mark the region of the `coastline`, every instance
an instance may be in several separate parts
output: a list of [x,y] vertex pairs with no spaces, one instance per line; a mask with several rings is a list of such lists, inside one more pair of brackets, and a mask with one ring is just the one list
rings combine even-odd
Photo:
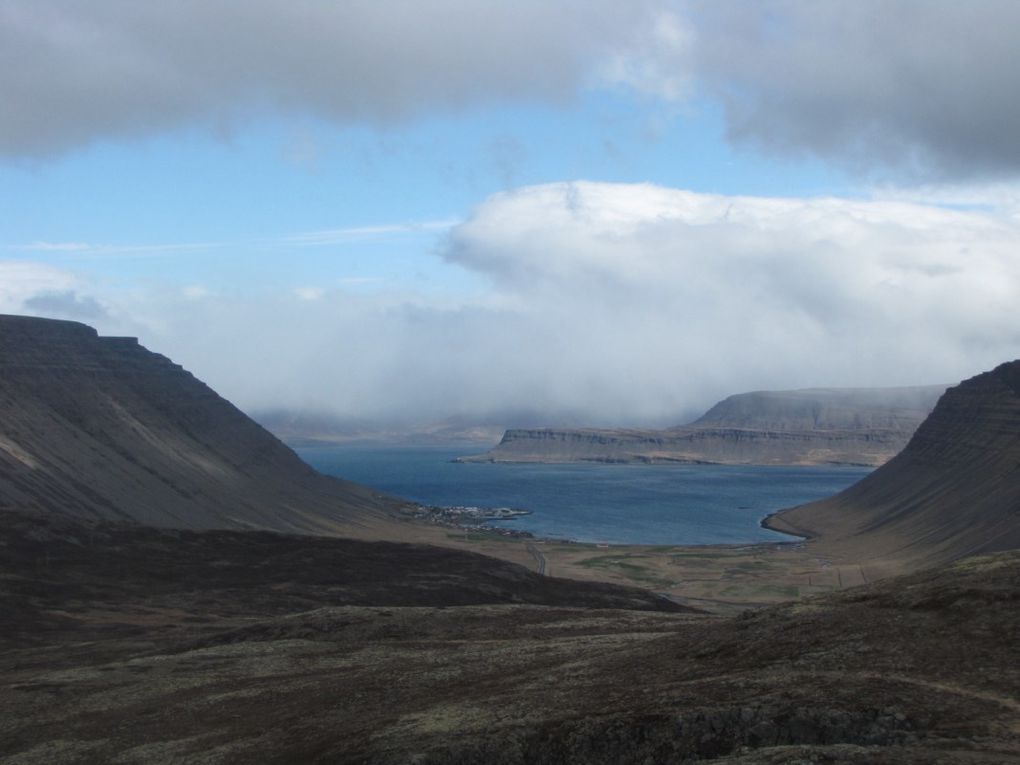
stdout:
[[811,540],[815,537],[803,530],[795,531],[793,526],[780,518],[781,515],[802,505],[792,507],[783,509],[770,513],[761,519],[759,526],[768,530],[798,538],[803,541]]
[[415,511],[425,522],[460,532],[479,532],[483,525],[494,534],[611,545],[703,545],[789,542],[799,535],[786,533],[786,526],[761,521],[771,513],[838,493],[870,471],[866,468],[838,466],[768,466],[608,464],[542,465],[463,464],[450,462],[464,445],[447,447],[393,447],[302,450],[298,452],[320,471],[349,478],[424,506],[445,507],[460,506],[521,508],[533,511],[532,515],[475,517]]

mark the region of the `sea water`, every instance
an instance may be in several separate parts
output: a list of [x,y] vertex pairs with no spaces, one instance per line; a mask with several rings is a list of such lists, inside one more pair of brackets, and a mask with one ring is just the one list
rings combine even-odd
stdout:
[[860,467],[780,467],[699,465],[454,463],[455,457],[484,452],[486,448],[473,444],[433,446],[386,446],[357,444],[296,449],[302,458],[321,472],[349,479],[423,504],[445,506],[507,507],[528,510],[531,514],[508,521],[488,522],[530,532],[542,537],[597,543],[670,545],[735,544],[769,541],[791,541],[791,537],[759,527],[761,519],[772,512],[835,494],[865,476],[872,469]]

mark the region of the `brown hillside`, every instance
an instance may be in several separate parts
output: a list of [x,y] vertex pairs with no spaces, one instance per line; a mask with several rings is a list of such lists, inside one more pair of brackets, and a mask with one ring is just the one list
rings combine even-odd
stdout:
[[133,338],[99,337],[94,329],[80,323],[0,315],[0,507],[33,512],[57,512],[88,519],[131,520],[154,526],[185,528],[254,528],[296,532],[331,531],[385,511],[393,504],[365,487],[321,476],[302,462],[290,449],[181,367],[139,345]]
[[1020,547],[1020,361],[1012,361],[949,389],[900,455],[858,483],[834,497],[779,513],[766,521],[770,528],[818,538],[821,545],[864,559],[889,558],[917,565],[935,564],[973,554]]

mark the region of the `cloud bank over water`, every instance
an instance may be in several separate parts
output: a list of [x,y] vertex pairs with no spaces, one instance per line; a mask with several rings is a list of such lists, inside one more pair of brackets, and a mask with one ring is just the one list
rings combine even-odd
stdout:
[[[75,296],[72,307],[96,309],[100,326],[139,332],[145,341],[197,371],[222,392],[248,408],[282,405],[326,410],[354,418],[480,418],[508,412],[544,413],[546,417],[598,423],[676,423],[729,393],[765,388],[896,385],[954,382],[1020,354],[1015,308],[1020,300],[1020,222],[1014,218],[898,201],[763,198],[702,194],[650,185],[577,182],[542,185],[494,195],[451,231],[438,252],[450,269],[464,269],[485,280],[487,288],[459,299],[338,289],[243,296],[188,290],[157,297],[111,292]],[[69,277],[45,289],[30,281],[22,298],[27,309],[45,293],[54,306],[75,282]]]

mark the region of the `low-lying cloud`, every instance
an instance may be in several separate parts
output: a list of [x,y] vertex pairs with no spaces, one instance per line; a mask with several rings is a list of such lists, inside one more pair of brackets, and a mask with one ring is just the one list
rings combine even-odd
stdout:
[[61,269],[26,261],[0,261],[0,313],[14,313],[23,308],[25,301],[39,298],[45,295],[72,292],[81,285],[81,280],[76,276]]
[[710,195],[648,185],[581,183],[547,184],[492,196],[451,232],[441,253],[451,268],[467,269],[488,281],[489,289],[455,303],[435,297],[321,289],[311,301],[291,292],[239,298],[190,289],[145,296],[103,295],[109,317],[97,323],[105,332],[138,332],[150,347],[171,356],[248,409],[287,407],[329,411],[349,418],[432,421],[453,417],[486,420],[505,412],[534,412],[533,422],[568,420],[596,424],[676,424],[729,393],[770,388],[897,385],[954,382],[1020,355],[1020,331],[1014,313],[1020,298],[1020,222],[1012,217],[894,201],[764,198]]

